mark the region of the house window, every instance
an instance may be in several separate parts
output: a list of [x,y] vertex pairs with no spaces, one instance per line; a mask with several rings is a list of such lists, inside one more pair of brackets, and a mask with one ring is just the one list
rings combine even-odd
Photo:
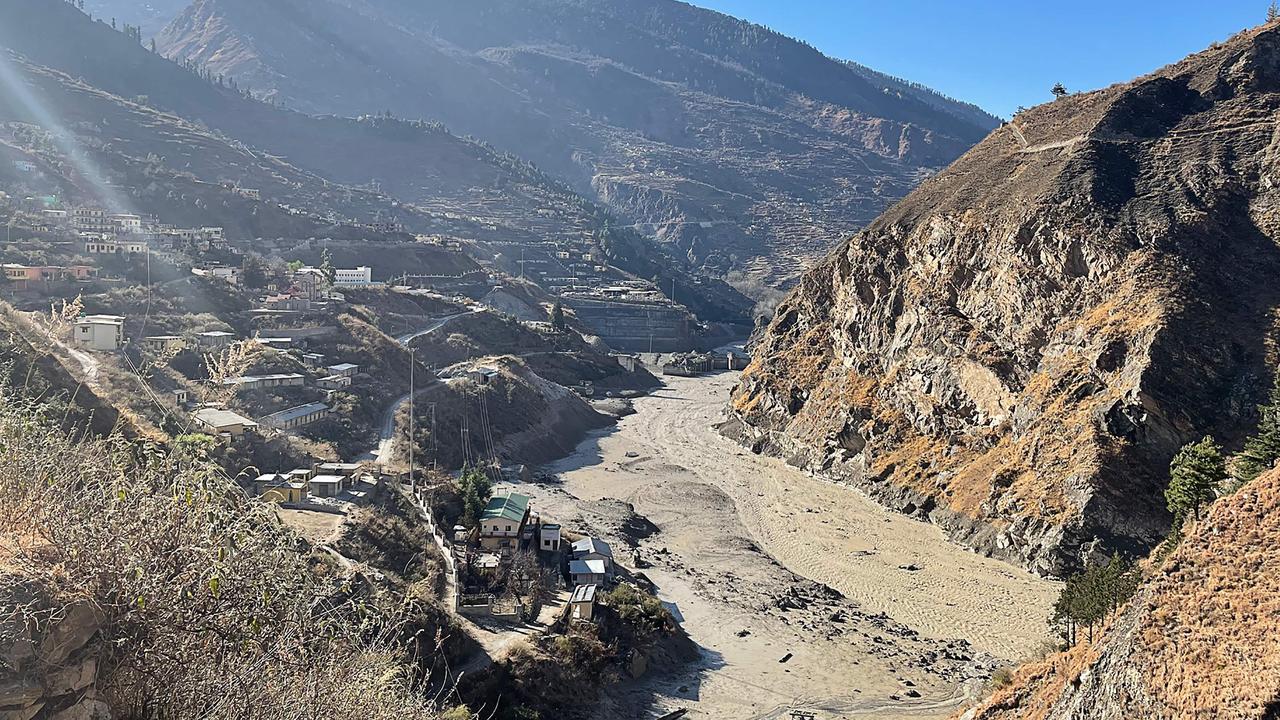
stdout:
[[507,525],[506,527],[506,531],[511,531],[512,527],[511,525]]

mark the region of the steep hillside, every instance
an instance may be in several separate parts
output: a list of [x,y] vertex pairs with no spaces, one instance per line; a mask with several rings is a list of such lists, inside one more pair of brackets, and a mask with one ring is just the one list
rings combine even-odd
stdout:
[[749,268],[782,280],[797,272],[802,261],[828,248],[830,241],[867,223],[931,171],[950,162],[997,124],[996,118],[934,95],[927,99],[896,81],[863,73],[764,28],[671,0],[482,0],[476,2],[369,0],[197,0],[158,37],[161,53],[199,65],[307,112],[351,115],[389,111],[398,116],[436,120],[521,155],[634,220],[642,231],[672,244],[674,253],[714,269]]
[[938,522],[956,540],[1052,574],[1071,568],[1096,545],[1140,552],[1161,537],[1169,522],[1160,499],[1168,463],[1179,445],[1210,432],[1230,445],[1247,428],[1274,367],[1280,287],[1280,196],[1274,187],[1276,112],[1280,107],[1280,28],[1267,25],[1128,84],[1066,98],[1023,113],[852,239],[806,276],[761,337],[734,399],[737,432],[756,448],[857,483],[888,505]]
[[[167,171],[214,187],[227,183],[261,190],[262,196],[331,220],[369,221],[396,218],[411,230],[518,245],[573,239],[600,240],[614,266],[646,279],[661,278],[663,288],[676,281],[677,290],[701,318],[743,322],[750,303],[722,283],[696,282],[655,247],[615,223],[611,230],[607,213],[523,162],[457,136],[438,126],[384,119],[315,118],[248,98],[227,83],[201,77],[153,53],[102,22],[92,22],[69,3],[17,0],[0,5],[0,46],[15,53],[2,69],[0,121],[15,120],[37,125],[58,139],[50,144],[65,150],[68,141],[117,179],[116,186],[134,189],[147,186],[146,175]],[[127,163],[137,170],[133,176],[119,168]]]
[[1096,642],[1021,669],[1011,685],[960,717],[964,720],[1089,720],[1219,718],[1266,720],[1280,711],[1280,605],[1280,471],[1273,471],[1217,503],[1205,518],[1190,529],[1190,534]]

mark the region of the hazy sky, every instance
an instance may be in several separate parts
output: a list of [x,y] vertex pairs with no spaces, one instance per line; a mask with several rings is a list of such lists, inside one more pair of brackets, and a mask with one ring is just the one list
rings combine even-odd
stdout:
[[1019,104],[1029,106],[1051,100],[1049,89],[1058,81],[1072,91],[1095,89],[1144,74],[1265,20],[1267,0],[1065,0],[1060,2],[968,0],[690,0],[696,4],[765,25],[787,35],[803,39],[832,57],[857,61],[874,69],[921,83],[1007,118]]

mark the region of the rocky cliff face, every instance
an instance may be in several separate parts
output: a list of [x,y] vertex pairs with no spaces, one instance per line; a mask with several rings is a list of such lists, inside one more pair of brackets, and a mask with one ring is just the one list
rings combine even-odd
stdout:
[[1189,528],[1188,537],[1123,610],[1097,642],[1030,665],[1016,673],[1012,684],[960,716],[959,720],[1116,720],[1131,718],[1275,718],[1280,711],[1280,615],[1276,606],[1280,583],[1280,473],[1267,474],[1216,505],[1204,520]]
[[1154,544],[1168,526],[1161,497],[1170,458],[1183,442],[1210,432],[1231,443],[1247,428],[1274,366],[1280,265],[1276,113],[1280,106],[1280,27],[1252,30],[1144,78],[1025,111],[841,247],[805,277],[764,332],[733,399],[733,431],[754,448],[858,484],[891,506],[938,522],[958,541],[1047,573],[1064,572],[1101,547],[1138,551]]
[[368,0],[197,0],[157,37],[161,52],[199,65],[306,112],[350,115],[388,111],[398,116],[436,120],[527,159],[636,222],[642,232],[668,242],[673,253],[716,270],[752,268],[779,281],[793,277],[808,259],[829,248],[831,239],[863,226],[931,172],[953,160],[999,123],[974,107],[831,58],[764,28],[672,0],[480,0],[476,2]]

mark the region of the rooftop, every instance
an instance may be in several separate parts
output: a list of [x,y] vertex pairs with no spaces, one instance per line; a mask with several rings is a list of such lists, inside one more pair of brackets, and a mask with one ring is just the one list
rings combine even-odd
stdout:
[[610,546],[604,541],[594,537],[587,537],[573,543],[572,548],[573,554],[599,554],[608,557],[612,557],[612,552]]
[[262,419],[274,422],[286,422],[317,413],[331,410],[326,404],[317,402],[298,406],[274,413]]
[[231,385],[250,384],[258,382],[267,382],[277,380],[282,381],[300,379],[306,379],[303,375],[295,373],[287,374],[274,374],[251,376],[242,376],[234,378],[230,378],[223,381],[223,385]]
[[516,493],[510,493],[504,496],[496,496],[491,499],[484,510],[481,518],[482,520],[502,518],[516,522],[522,521],[527,513],[530,500],[527,496]]
[[571,561],[569,565],[569,571],[571,575],[595,574],[602,575],[606,573],[606,569],[603,560],[595,559],[583,561],[579,560]]
[[574,590],[570,602],[573,603],[580,603],[584,602],[591,603],[595,602],[596,595],[598,591],[598,585],[594,584],[578,585]]
[[256,423],[251,420],[232,411],[216,408],[201,408],[195,412],[194,416],[196,420],[211,427],[218,428],[240,425],[247,427],[257,427]]

